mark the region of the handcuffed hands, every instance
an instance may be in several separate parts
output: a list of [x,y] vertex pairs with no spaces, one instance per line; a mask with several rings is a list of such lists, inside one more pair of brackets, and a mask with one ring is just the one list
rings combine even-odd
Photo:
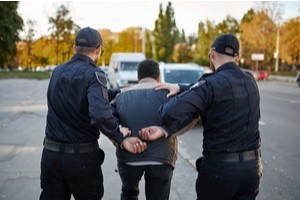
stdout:
[[144,140],[149,141],[153,141],[158,139],[162,137],[164,137],[164,133],[159,127],[155,126],[152,126],[144,128],[139,131],[139,136]]
[[123,135],[123,137],[130,136],[131,132],[131,130],[130,130],[126,127],[124,127],[120,125],[119,126],[120,131]]
[[122,143],[122,147],[128,151],[129,152],[134,154],[141,153],[146,150],[147,146],[147,144],[146,143],[141,141],[139,138],[135,137],[128,137],[124,139]]

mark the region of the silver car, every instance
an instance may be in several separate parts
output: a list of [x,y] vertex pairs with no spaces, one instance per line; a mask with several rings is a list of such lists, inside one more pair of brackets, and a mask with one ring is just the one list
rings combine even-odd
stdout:
[[188,84],[197,82],[202,76],[204,73],[204,69],[198,65],[193,63],[160,63],[161,82],[173,83],[178,84]]

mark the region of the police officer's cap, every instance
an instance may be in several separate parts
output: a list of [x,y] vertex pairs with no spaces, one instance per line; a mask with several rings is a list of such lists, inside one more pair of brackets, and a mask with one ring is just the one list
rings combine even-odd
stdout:
[[[211,47],[213,50],[221,54],[225,54],[229,56],[235,57],[236,56],[239,54],[239,44],[238,40],[234,35],[227,33],[228,34],[223,34],[217,37],[213,43]],[[234,51],[227,51],[229,50],[225,48],[230,48]]]
[[83,28],[77,33],[75,41],[75,46],[87,47],[98,48],[101,44],[102,46],[102,39],[100,33],[96,30],[89,27],[85,27],[87,28]]

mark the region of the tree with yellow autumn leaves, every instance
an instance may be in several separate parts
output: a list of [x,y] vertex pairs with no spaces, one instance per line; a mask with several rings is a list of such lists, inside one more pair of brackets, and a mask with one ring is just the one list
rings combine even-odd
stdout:
[[[264,2],[258,5],[258,8],[249,10],[240,21],[228,15],[225,19],[216,24],[215,22],[208,19],[204,22],[200,21],[198,28],[198,34],[185,37],[184,29],[180,33],[176,25],[176,20],[174,16],[175,11],[172,7],[172,3],[170,1],[165,9],[160,5],[159,10],[159,14],[156,21],[154,30],[144,29],[141,27],[129,27],[122,31],[117,33],[112,32],[108,29],[97,30],[102,34],[104,45],[104,54],[96,65],[108,65],[112,52],[144,52],[147,58],[153,58],[159,61],[174,62],[195,62],[201,65],[208,65],[209,63],[207,56],[211,44],[215,37],[223,33],[231,33],[237,35],[240,41],[241,47],[241,56],[243,59],[243,67],[255,69],[255,61],[251,60],[251,54],[256,53],[264,54],[264,60],[259,63],[259,69],[270,69],[274,72],[275,60],[274,55],[277,46],[279,49],[279,57],[280,64],[293,67],[285,68],[280,67],[280,70],[299,70],[300,54],[300,16],[284,21],[281,20],[280,6],[275,2]],[[69,16],[69,11],[66,6],[62,5],[58,9],[55,16],[49,17],[49,34],[41,37],[37,39],[33,39],[35,27],[34,20],[26,21],[28,29],[22,41],[16,43],[16,54],[13,58],[16,67],[21,66],[26,69],[34,69],[39,66],[57,65],[66,61],[73,55],[73,45],[75,34],[80,28]],[[1,63],[1,67],[7,67],[7,64]],[[275,42],[279,38],[279,47]]]

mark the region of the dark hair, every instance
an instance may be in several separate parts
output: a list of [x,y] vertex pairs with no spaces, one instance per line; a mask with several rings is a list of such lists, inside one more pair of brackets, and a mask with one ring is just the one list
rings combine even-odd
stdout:
[[138,78],[139,80],[146,77],[150,77],[156,79],[160,76],[159,65],[157,62],[151,59],[148,59],[141,61],[138,66]]

